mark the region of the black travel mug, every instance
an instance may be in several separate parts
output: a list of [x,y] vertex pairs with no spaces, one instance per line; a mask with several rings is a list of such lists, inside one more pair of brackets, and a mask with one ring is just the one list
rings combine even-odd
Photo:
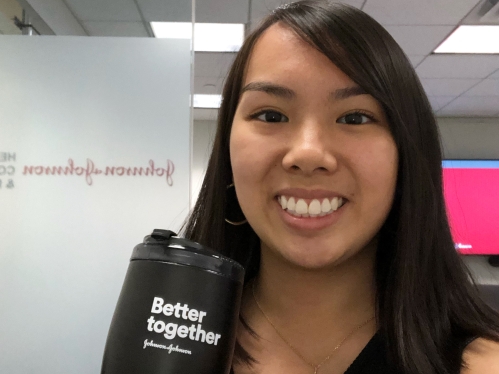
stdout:
[[236,336],[236,332],[244,278],[244,269],[238,263],[194,242],[178,237],[173,232],[165,230],[154,230],[150,236],[146,236],[143,243],[134,248],[124,282],[108,333],[102,365],[101,374],[227,374],[230,370]]

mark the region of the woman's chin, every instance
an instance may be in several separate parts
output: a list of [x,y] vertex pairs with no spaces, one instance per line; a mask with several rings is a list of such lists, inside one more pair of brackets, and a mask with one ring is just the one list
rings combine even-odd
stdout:
[[346,260],[349,256],[345,250],[336,250],[332,248],[324,248],[316,247],[305,250],[302,248],[289,248],[285,250],[279,250],[279,255],[289,264],[299,268],[311,270],[325,269],[332,268]]

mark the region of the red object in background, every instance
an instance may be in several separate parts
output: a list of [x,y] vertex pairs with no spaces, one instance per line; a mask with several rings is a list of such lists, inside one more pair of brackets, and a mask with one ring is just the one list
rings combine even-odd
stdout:
[[449,220],[454,241],[459,252],[463,254],[476,255],[499,255],[499,161],[459,161],[443,161],[444,192]]

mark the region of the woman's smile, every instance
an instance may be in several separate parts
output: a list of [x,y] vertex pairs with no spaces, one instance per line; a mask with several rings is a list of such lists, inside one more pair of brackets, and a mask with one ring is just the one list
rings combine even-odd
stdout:
[[331,199],[326,198],[322,199],[304,199],[291,197],[279,196],[276,201],[279,214],[284,223],[294,230],[311,231],[324,229],[333,224],[339,219],[345,208],[343,208],[347,201],[342,198],[335,197]]

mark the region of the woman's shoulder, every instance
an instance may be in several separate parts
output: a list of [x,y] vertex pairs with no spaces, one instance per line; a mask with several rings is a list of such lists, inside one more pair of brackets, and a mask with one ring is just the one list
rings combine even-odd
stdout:
[[499,374],[499,342],[492,341],[484,338],[477,338],[470,343],[463,352],[463,360],[466,366],[461,370],[461,374],[481,374],[485,373],[490,374]]

